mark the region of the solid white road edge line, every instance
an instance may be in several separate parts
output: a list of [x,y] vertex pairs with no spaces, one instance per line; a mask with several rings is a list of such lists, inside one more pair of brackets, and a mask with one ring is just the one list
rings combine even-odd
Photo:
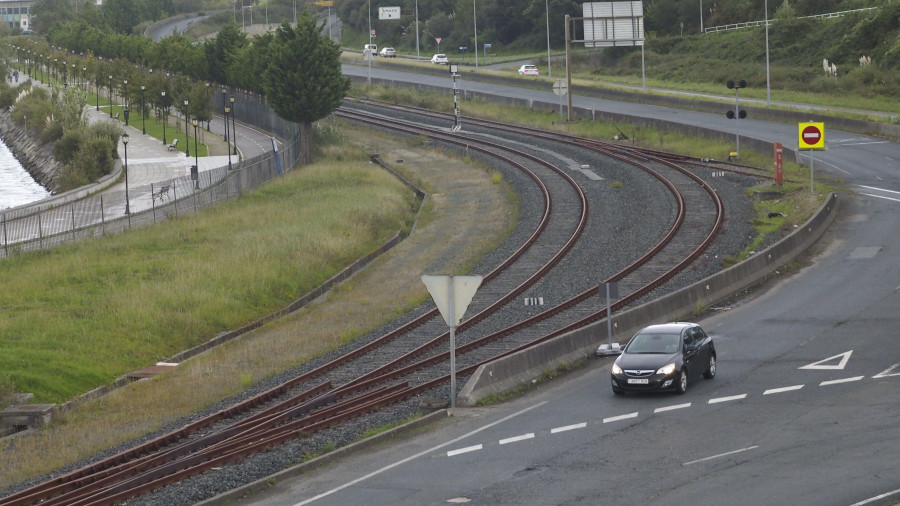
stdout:
[[861,506],[875,502],[893,495],[900,494],[900,489],[898,489],[893,491],[889,492],[855,503],[849,506]]
[[467,438],[473,435],[518,416],[547,403],[549,401],[543,401],[493,422],[454,439],[425,450],[394,463],[381,468],[373,472],[344,484],[306,500],[295,504],[294,506],[300,506],[305,505],[349,487],[382,473],[388,470],[401,465]]
[[692,464],[701,462],[715,459],[734,454],[751,450],[758,448],[758,446],[754,446],[748,447],[708,457],[684,463],[683,466],[691,465]]
[[900,199],[877,195],[873,194],[865,193],[861,193],[861,195],[869,196],[871,197],[883,199],[898,202],[900,202]]

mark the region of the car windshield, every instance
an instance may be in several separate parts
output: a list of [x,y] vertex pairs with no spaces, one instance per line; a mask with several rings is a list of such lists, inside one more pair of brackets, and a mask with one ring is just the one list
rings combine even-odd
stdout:
[[649,333],[641,333],[635,336],[628,345],[625,353],[650,354],[656,354],[661,353],[670,354],[678,351],[680,336],[679,334],[668,334],[648,332]]

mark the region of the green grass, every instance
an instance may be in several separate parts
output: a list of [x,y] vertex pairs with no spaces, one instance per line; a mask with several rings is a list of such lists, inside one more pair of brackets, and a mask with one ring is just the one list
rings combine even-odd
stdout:
[[223,331],[236,328],[287,305],[412,223],[413,195],[392,177],[381,171],[371,171],[361,152],[356,160],[325,167],[316,166],[293,171],[281,179],[211,210],[140,230],[55,248],[41,253],[15,256],[0,262],[0,275],[5,287],[0,293],[0,305],[5,309],[0,331],[0,384],[15,385],[15,390],[34,393],[38,402],[59,402],[207,340]]

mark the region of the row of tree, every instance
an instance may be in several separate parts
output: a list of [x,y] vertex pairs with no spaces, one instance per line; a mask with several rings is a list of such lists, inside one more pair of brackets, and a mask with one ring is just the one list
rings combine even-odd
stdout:
[[183,100],[188,99],[188,115],[206,121],[212,114],[209,92],[224,87],[235,87],[265,95],[269,106],[283,119],[298,123],[301,137],[301,164],[312,161],[312,123],[326,116],[339,106],[349,89],[349,79],[342,76],[340,66],[340,48],[326,36],[312,14],[304,10],[298,14],[296,27],[284,22],[278,29],[250,39],[231,21],[222,28],[216,37],[201,44],[193,43],[186,36],[174,34],[156,43],[147,37],[110,32],[90,24],[81,15],[70,22],[54,24],[46,36],[46,41],[23,37],[17,48],[19,60],[27,59],[59,74],[86,77],[95,88],[114,88],[116,94],[128,100],[133,108],[140,105],[135,99],[143,86],[143,107],[154,109],[161,120],[165,122],[169,109],[174,106],[180,111]]
[[[440,0],[432,2],[419,2],[415,0],[392,0],[388,3],[365,0],[335,0],[334,4],[341,21],[359,33],[368,33],[370,28],[376,31],[378,45],[415,48],[417,19],[421,47],[437,49],[436,38],[440,37],[443,52],[457,52],[460,45],[474,51],[476,28],[479,45],[485,42],[519,50],[546,48],[548,35],[552,47],[561,48],[564,44],[564,16],[581,17],[583,0]],[[721,0],[643,0],[645,30],[650,34],[662,36],[699,33],[701,24],[706,27],[761,20],[766,17],[767,6],[769,19],[778,16],[806,16],[890,4],[888,0]],[[401,19],[378,20],[378,6],[400,6]]]

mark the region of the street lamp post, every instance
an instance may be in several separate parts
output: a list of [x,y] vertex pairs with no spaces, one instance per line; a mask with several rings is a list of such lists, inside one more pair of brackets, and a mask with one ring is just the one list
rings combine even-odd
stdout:
[[165,112],[165,98],[166,92],[164,89],[162,92],[161,90],[163,112],[162,117],[163,115],[163,127],[164,131],[163,144],[167,144],[166,133],[166,126],[167,120]]
[[235,119],[236,111],[234,108],[235,97],[233,95],[229,98],[231,105],[231,114],[232,126],[231,131],[233,140],[232,145],[234,150],[233,154],[236,155],[239,153],[237,151],[236,140]]
[[145,109],[145,85],[141,84],[141,109],[142,129],[142,133],[146,136],[145,119],[146,112]]
[[[207,107],[209,107],[209,105],[210,83],[206,81],[205,85],[206,87]],[[209,132],[211,131],[210,126],[210,122],[211,118],[207,120],[207,131]]]
[[189,148],[189,133],[187,128],[188,122],[188,113],[189,99],[185,98],[183,101],[184,105],[184,113],[185,127],[186,143],[185,149],[186,157],[190,157]]
[[224,107],[225,117],[224,116],[225,130],[225,139],[227,143],[228,161],[228,169],[230,170],[232,169],[231,156],[231,146],[230,139],[228,133],[228,116],[231,110],[229,105],[226,103]]
[[127,146],[129,139],[127,132],[122,134],[122,140],[124,147],[124,166],[126,189],[125,193],[126,203],[125,210],[125,214],[129,216],[129,226],[130,224],[130,213],[129,194],[128,173],[128,169]]
[[89,87],[85,86],[86,84],[86,66],[83,66],[82,68],[81,83],[82,87],[86,87],[88,89],[86,90],[89,94]]
[[195,134],[195,142],[194,140],[195,148],[195,175],[195,189],[199,189],[199,175],[198,152],[197,140],[198,134],[198,127],[199,121],[195,116],[191,121],[194,128]]
[[[227,103],[226,89],[224,86],[221,90],[223,105],[226,111],[225,122],[225,135],[223,140],[229,141],[228,126],[228,118],[227,113],[229,109]],[[229,155],[230,153],[230,143],[229,145]]]
[[109,83],[109,94],[110,110],[109,115],[111,119],[113,116],[112,111],[113,107],[112,102],[112,75],[110,74],[108,75]]
[[129,118],[129,106],[128,99],[127,86],[128,80],[124,78],[123,83],[123,91],[124,99],[125,103],[124,116],[126,126],[128,126]]

